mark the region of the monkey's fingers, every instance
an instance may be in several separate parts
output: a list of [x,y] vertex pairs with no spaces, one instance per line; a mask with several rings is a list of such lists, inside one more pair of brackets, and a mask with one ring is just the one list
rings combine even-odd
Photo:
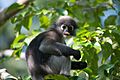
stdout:
[[73,55],[76,60],[79,60],[81,57],[80,51],[78,50],[76,50],[76,51]]
[[79,61],[81,62],[74,62],[74,60],[71,64],[71,69],[75,70],[80,69],[81,70],[87,67],[87,63],[85,62]]

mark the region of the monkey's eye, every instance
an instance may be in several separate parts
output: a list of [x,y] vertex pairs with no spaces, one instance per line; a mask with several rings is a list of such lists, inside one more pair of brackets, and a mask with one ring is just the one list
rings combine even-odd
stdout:
[[63,30],[67,29],[67,26],[65,25],[61,25],[61,29]]
[[74,30],[74,28],[71,24],[71,26],[69,26],[69,30],[72,31]]

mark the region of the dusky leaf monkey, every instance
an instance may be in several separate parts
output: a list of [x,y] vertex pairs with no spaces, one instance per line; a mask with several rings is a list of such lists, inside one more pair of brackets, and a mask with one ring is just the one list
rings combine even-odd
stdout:
[[55,74],[70,75],[70,70],[73,69],[82,69],[87,67],[87,63],[85,62],[73,62],[70,60],[70,56],[72,56],[77,60],[79,60],[81,57],[80,51],[79,50],[75,50],[65,45],[64,37],[65,38],[67,36],[74,36],[75,34],[76,28],[77,30],[77,25],[74,19],[69,16],[60,16],[57,21],[54,23],[50,29],[42,33],[41,33],[36,37],[32,40],[27,49],[26,54],[26,59],[28,66],[30,74],[31,74],[32,80],[44,80],[44,76],[50,74]]

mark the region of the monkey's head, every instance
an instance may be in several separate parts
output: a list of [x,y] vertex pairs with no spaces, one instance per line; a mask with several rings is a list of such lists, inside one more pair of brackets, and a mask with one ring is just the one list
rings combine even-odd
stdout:
[[74,19],[69,16],[61,16],[61,18],[60,16],[56,22],[56,27],[60,29],[61,29],[62,33],[63,33],[64,37],[69,36],[75,36],[75,32],[77,28],[77,25]]

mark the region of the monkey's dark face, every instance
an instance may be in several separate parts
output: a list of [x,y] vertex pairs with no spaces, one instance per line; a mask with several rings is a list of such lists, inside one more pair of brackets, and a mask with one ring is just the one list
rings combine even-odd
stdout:
[[74,31],[74,27],[71,25],[62,24],[60,27],[63,33],[63,36],[66,37],[72,35],[74,34],[72,34]]
[[74,36],[75,35],[75,31],[77,27],[77,25],[75,21],[69,16],[61,16],[57,21],[56,23],[57,25],[62,31],[64,37],[70,36]]

